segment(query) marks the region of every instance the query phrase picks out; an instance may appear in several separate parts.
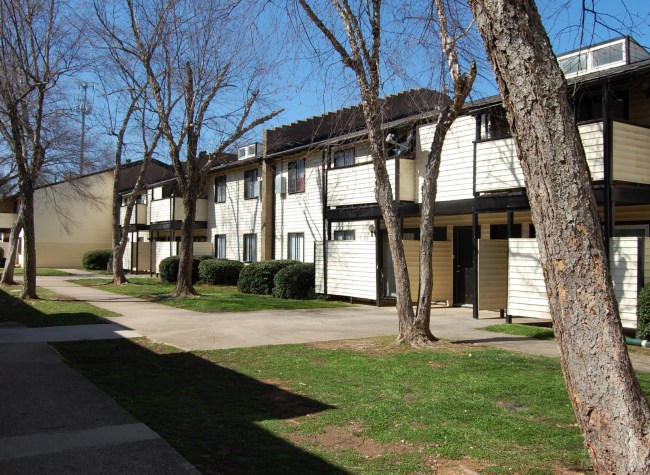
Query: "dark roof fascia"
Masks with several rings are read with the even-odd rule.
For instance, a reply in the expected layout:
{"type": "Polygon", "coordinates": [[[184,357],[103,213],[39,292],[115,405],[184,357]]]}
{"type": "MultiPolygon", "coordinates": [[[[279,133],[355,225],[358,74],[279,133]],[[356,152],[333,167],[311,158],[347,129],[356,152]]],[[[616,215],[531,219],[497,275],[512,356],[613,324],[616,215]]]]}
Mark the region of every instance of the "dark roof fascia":
{"type": "MultiPolygon", "coordinates": [[[[327,145],[339,144],[354,141],[367,135],[367,129],[353,132],[337,136],[289,149],[283,150],[269,154],[264,159],[268,161],[286,155],[292,155],[307,150],[317,150],[327,145]]],[[[382,130],[385,130],[411,123],[415,124],[435,117],[439,114],[439,110],[432,110],[415,115],[399,119],[382,124],[382,130]]]]}

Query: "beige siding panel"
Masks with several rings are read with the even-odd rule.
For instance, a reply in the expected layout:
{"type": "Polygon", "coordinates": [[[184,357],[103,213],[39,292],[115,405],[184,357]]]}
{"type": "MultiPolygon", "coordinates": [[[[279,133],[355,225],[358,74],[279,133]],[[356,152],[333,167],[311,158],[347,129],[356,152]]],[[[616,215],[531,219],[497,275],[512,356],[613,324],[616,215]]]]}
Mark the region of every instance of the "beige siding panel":
{"type": "Polygon", "coordinates": [[[338,295],[371,300],[376,300],[376,264],[375,243],[371,241],[327,241],[327,293],[333,295],[338,295]]]}
{"type": "Polygon", "coordinates": [[[259,260],[261,256],[261,244],[262,240],[261,229],[261,198],[244,199],[244,173],[251,168],[230,171],[226,173],[226,200],[222,203],[214,203],[214,177],[209,178],[208,196],[207,203],[209,203],[207,214],[208,227],[207,232],[208,239],[214,244],[214,235],[226,235],[226,258],[243,261],[243,234],[257,234],[257,255],[259,260]]]}
{"type": "Polygon", "coordinates": [[[193,255],[196,256],[209,255],[213,255],[213,251],[212,242],[193,242],[193,255]]]}
{"type": "MultiPolygon", "coordinates": [[[[462,116],[457,118],[451,127],[444,141],[441,157],[440,171],[438,182],[437,201],[447,201],[473,198],[473,144],[476,134],[476,119],[471,116],[462,116]]],[[[416,164],[417,187],[416,191],[417,201],[421,203],[421,187],[423,183],[426,163],[433,137],[434,125],[429,124],[418,127],[416,147],[416,164]]]]}
{"type": "Polygon", "coordinates": [[[123,266],[125,270],[135,271],[136,269],[141,272],[148,271],[150,270],[150,262],[151,242],[141,242],[135,243],[130,242],[127,243],[123,257],[123,266]],[[137,249],[138,260],[137,264],[134,258],[132,261],[132,255],[135,255],[137,249]]]}
{"type": "Polygon", "coordinates": [[[17,214],[15,213],[0,213],[0,228],[12,228],[17,218],[17,214]]]}
{"type": "Polygon", "coordinates": [[[73,183],[62,183],[36,190],[34,198],[35,208],[35,227],[37,262],[38,267],[80,267],[82,256],[87,250],[111,247],[112,222],[112,172],[107,172],[78,179],[73,183]]]}
{"type": "MultiPolygon", "coordinates": [[[[180,221],[184,219],[184,210],[183,199],[179,197],[152,201],[150,205],[151,212],[150,217],[150,222],[154,223],[158,222],[175,221],[180,221]]],[[[196,212],[195,221],[207,221],[207,199],[198,199],[196,205],[196,212]]]]}
{"type": "Polygon", "coordinates": [[[508,240],[488,240],[480,239],[478,245],[478,310],[494,310],[503,309],[507,308],[508,286],[508,240]]]}
{"type": "Polygon", "coordinates": [[[322,162],[320,154],[312,154],[307,156],[299,155],[283,159],[276,163],[276,172],[286,180],[288,179],[288,163],[296,159],[305,158],[305,191],[293,194],[285,193],[275,195],[275,242],[274,259],[283,259],[287,257],[288,251],[288,233],[302,233],[304,237],[304,262],[314,262],[314,255],[315,243],[323,239],[322,195],[323,191],[322,162]]]}
{"type": "MultiPolygon", "coordinates": [[[[452,241],[436,241],[433,248],[432,265],[433,278],[432,299],[433,302],[443,301],[450,305],[453,299],[453,288],[452,241]]],[[[413,301],[417,300],[419,284],[420,241],[403,241],[404,250],[408,269],[411,293],[413,301]]]]}
{"type": "Polygon", "coordinates": [[[400,177],[399,186],[400,200],[405,201],[415,201],[417,192],[415,184],[415,160],[403,159],[399,161],[400,173],[399,171],[400,177]]]}
{"type": "MultiPolygon", "coordinates": [[[[147,224],[147,205],[145,204],[137,203],[134,207],[131,215],[130,224],[147,224]]],[[[124,222],[127,206],[122,206],[120,210],[120,223],[124,222]]]]}
{"type": "Polygon", "coordinates": [[[615,211],[617,223],[620,221],[646,221],[650,219],[650,206],[646,205],[637,205],[635,206],[617,206],[615,211]]]}
{"type": "MultiPolygon", "coordinates": [[[[332,207],[348,205],[369,204],[376,203],[375,194],[375,177],[372,163],[342,168],[333,168],[328,170],[327,204],[332,207]]],[[[387,160],[386,165],[387,171],[389,175],[391,187],[395,191],[395,160],[387,160]]]]}
{"type": "Polygon", "coordinates": [[[648,160],[650,157],[650,129],[625,123],[614,121],[613,126],[613,180],[620,181],[648,184],[650,183],[650,167],[648,167],[648,160]]]}
{"type": "Polygon", "coordinates": [[[644,276],[644,285],[650,283],[650,238],[644,238],[643,240],[644,252],[643,256],[644,256],[643,268],[644,276]]]}

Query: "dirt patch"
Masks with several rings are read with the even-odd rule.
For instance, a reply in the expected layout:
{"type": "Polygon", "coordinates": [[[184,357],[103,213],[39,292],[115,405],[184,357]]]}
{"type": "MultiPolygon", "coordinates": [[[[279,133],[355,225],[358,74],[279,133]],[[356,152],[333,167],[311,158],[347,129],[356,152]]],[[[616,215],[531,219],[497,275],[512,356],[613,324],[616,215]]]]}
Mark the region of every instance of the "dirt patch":
{"type": "Polygon", "coordinates": [[[424,447],[415,445],[407,442],[401,443],[381,443],[369,438],[360,435],[362,428],[358,422],[352,422],[349,427],[343,428],[336,426],[327,426],[324,432],[310,436],[295,434],[288,435],[294,443],[312,443],[328,449],[339,450],[348,450],[350,449],[367,458],[375,458],[381,456],[384,452],[397,453],[409,453],[422,451],[424,447]]]}
{"type": "Polygon", "coordinates": [[[510,410],[515,411],[524,411],[529,409],[529,407],[525,405],[510,401],[496,401],[495,404],[500,407],[510,410]]]}
{"type": "Polygon", "coordinates": [[[449,459],[429,456],[425,458],[425,463],[430,467],[432,475],[480,475],[484,470],[490,466],[488,463],[478,461],[468,458],[464,458],[460,460],[449,459]]]}
{"type": "Polygon", "coordinates": [[[435,351],[444,350],[454,352],[462,352],[476,348],[474,344],[460,343],[456,343],[445,341],[440,341],[432,342],[425,347],[421,347],[415,348],[407,344],[394,344],[394,339],[389,337],[380,337],[378,338],[366,338],[350,340],[344,340],[328,341],[309,343],[308,346],[318,349],[323,349],[336,351],[339,350],[358,351],[374,355],[385,355],[399,353],[405,353],[427,351],[435,351]]]}

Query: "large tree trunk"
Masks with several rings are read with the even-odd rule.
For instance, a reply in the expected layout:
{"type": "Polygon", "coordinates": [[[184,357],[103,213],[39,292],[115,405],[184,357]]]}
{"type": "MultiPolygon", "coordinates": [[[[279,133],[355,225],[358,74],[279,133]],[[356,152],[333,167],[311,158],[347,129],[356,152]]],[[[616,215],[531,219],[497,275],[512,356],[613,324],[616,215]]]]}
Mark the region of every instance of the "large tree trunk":
{"type": "Polygon", "coordinates": [[[633,474],[650,473],[650,407],[637,382],[626,349],[611,280],[598,211],[580,137],[576,127],[573,109],[568,100],[566,84],[555,58],[534,2],[523,0],[469,0],[501,91],[523,169],[546,283],[548,297],[568,392],[595,469],[599,473],[633,474]]]}
{"type": "Polygon", "coordinates": [[[173,297],[193,296],[197,294],[192,282],[193,254],[193,237],[197,198],[197,194],[193,190],[189,190],[183,200],[184,208],[184,217],[182,223],[182,231],[180,247],[180,255],[179,268],[176,286],[172,294],[173,297]]]}
{"type": "Polygon", "coordinates": [[[0,280],[0,285],[16,285],[14,278],[15,265],[18,252],[18,246],[20,234],[23,228],[24,217],[21,206],[15,223],[11,230],[9,242],[9,247],[2,276],[0,280]]]}
{"type": "Polygon", "coordinates": [[[22,299],[34,299],[38,298],[36,292],[36,261],[35,238],[34,213],[34,191],[30,183],[26,183],[21,188],[21,195],[22,203],[21,207],[24,218],[24,248],[23,285],[20,297],[22,299]]]}

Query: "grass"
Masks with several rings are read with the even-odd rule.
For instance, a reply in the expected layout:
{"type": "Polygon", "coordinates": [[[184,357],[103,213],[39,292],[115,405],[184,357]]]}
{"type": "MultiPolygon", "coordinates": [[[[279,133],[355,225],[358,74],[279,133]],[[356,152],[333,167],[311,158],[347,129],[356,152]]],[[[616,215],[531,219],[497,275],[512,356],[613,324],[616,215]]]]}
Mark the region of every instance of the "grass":
{"type": "Polygon", "coordinates": [[[536,339],[545,340],[554,340],[555,338],[554,333],[552,329],[531,325],[515,324],[498,324],[480,328],[483,330],[493,332],[519,336],[531,337],[536,339]]]}
{"type": "MultiPolygon", "coordinates": [[[[56,269],[48,268],[36,268],[36,276],[68,276],[73,275],[67,272],[56,269]]],[[[23,275],[23,269],[19,267],[16,267],[14,273],[16,275],[23,275]]]]}
{"type": "Polygon", "coordinates": [[[200,297],[182,298],[171,298],[170,294],[174,288],[174,284],[164,284],[154,278],[131,278],[129,284],[123,285],[112,285],[108,279],[91,278],[71,281],[80,285],[93,286],[101,286],[101,290],[105,290],[120,294],[144,299],[179,308],[202,312],[242,312],[259,310],[282,309],[301,309],[345,307],[349,305],[342,302],[319,300],[295,300],[279,299],[266,295],[240,294],[235,287],[225,286],[197,285],[196,290],[200,293],[200,297]]]}
{"type": "MultiPolygon", "coordinates": [[[[203,473],[361,473],[368,474],[465,473],[466,468],[483,473],[529,473],[538,474],[589,471],[591,466],[572,412],[557,359],[523,355],[466,345],[439,343],[431,351],[389,346],[390,339],[375,339],[308,345],[287,345],[187,353],[142,339],[126,341],[55,343],[56,348],[68,362],[166,440],[203,473]]],[[[638,374],[645,392],[650,390],[650,374],[638,374]]]]}
{"type": "Polygon", "coordinates": [[[27,327],[63,326],[108,323],[100,317],[108,317],[117,316],[116,313],[101,309],[86,303],[73,300],[42,288],[37,289],[38,300],[22,301],[16,297],[20,290],[19,287],[10,288],[4,287],[0,289],[0,322],[17,322],[27,327]]]}

